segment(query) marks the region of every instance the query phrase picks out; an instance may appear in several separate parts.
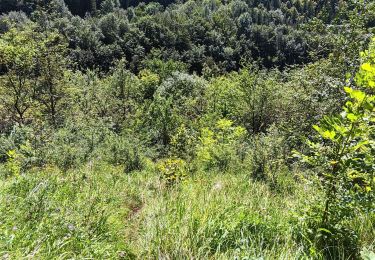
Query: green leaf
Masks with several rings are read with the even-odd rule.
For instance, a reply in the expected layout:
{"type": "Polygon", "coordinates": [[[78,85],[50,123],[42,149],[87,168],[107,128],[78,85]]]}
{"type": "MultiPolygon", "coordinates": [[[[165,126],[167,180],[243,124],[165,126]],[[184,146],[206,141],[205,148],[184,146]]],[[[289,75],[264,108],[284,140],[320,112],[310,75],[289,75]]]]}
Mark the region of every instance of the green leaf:
{"type": "Polygon", "coordinates": [[[317,131],[319,133],[321,133],[322,130],[321,129],[318,125],[313,125],[313,129],[317,131]]]}
{"type": "Polygon", "coordinates": [[[344,87],[344,91],[349,94],[353,91],[353,89],[349,87],[344,87]]]}
{"type": "Polygon", "coordinates": [[[363,146],[369,144],[369,141],[367,140],[365,140],[358,143],[358,144],[353,147],[354,152],[356,150],[357,150],[363,146]]]}
{"type": "Polygon", "coordinates": [[[336,135],[337,134],[333,131],[326,130],[326,132],[325,130],[322,136],[327,139],[334,140],[334,139],[336,135]]]}
{"type": "Polygon", "coordinates": [[[318,231],[321,231],[325,233],[331,234],[333,233],[329,230],[324,228],[319,228],[318,231]]]}
{"type": "Polygon", "coordinates": [[[347,117],[351,122],[356,122],[358,119],[358,117],[352,113],[349,113],[348,112],[347,117]]]}
{"type": "Polygon", "coordinates": [[[363,65],[362,63],[361,69],[365,70],[366,71],[373,71],[374,69],[374,67],[369,63],[364,63],[363,65]]]}
{"type": "Polygon", "coordinates": [[[357,90],[353,90],[350,94],[351,98],[352,98],[358,101],[358,102],[362,102],[364,99],[366,95],[363,91],[357,90]]]}

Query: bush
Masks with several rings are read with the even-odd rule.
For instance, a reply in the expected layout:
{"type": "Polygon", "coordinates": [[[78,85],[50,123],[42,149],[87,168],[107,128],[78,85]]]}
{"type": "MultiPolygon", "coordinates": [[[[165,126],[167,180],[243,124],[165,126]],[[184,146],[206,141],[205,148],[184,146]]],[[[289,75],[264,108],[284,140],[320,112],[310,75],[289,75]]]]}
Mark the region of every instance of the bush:
{"type": "Polygon", "coordinates": [[[103,159],[110,163],[114,165],[120,165],[124,166],[124,171],[128,173],[134,171],[143,169],[145,164],[144,157],[142,149],[142,145],[134,138],[127,137],[115,134],[111,134],[107,136],[105,141],[101,150],[101,154],[103,154],[103,159]]]}
{"type": "Polygon", "coordinates": [[[196,163],[207,170],[212,169],[216,169],[220,171],[226,171],[233,168],[241,163],[244,157],[244,138],[246,134],[246,130],[241,126],[234,127],[232,120],[222,119],[216,122],[217,123],[214,129],[206,128],[201,129],[201,137],[196,149],[196,163]]]}
{"type": "Polygon", "coordinates": [[[337,116],[325,116],[319,126],[315,124],[314,128],[318,134],[317,138],[308,142],[311,151],[306,155],[302,155],[303,161],[314,167],[318,173],[319,186],[324,193],[324,204],[320,207],[319,216],[314,218],[311,227],[313,231],[311,236],[326,257],[338,257],[338,250],[342,248],[345,257],[357,257],[359,253],[358,235],[350,225],[350,220],[360,213],[373,213],[373,206],[375,183],[374,175],[375,155],[375,130],[374,126],[375,118],[374,112],[375,104],[374,88],[375,84],[375,39],[368,52],[363,53],[363,62],[355,78],[356,87],[344,87],[348,97],[341,114],[337,116]]]}
{"type": "Polygon", "coordinates": [[[63,127],[53,131],[51,130],[49,135],[45,141],[46,143],[43,148],[41,156],[46,164],[54,165],[65,171],[78,167],[90,161],[98,158],[97,153],[102,146],[107,136],[111,133],[111,129],[109,125],[102,121],[95,121],[78,120],[76,121],[68,121],[63,127]]]}
{"type": "Polygon", "coordinates": [[[187,175],[187,165],[185,161],[181,159],[178,159],[171,158],[163,160],[162,160],[158,162],[156,167],[162,178],[166,180],[167,184],[168,185],[172,185],[180,182],[186,179],[187,175]]]}
{"type": "Polygon", "coordinates": [[[190,159],[195,156],[194,155],[194,150],[196,133],[193,129],[186,127],[186,124],[182,124],[176,129],[176,133],[172,136],[170,145],[171,147],[170,151],[173,156],[178,156],[176,157],[186,159],[190,159]]]}
{"type": "Polygon", "coordinates": [[[9,135],[0,135],[0,162],[4,162],[7,165],[18,162],[17,163],[19,166],[19,173],[28,169],[34,166],[40,165],[43,159],[41,155],[42,142],[42,138],[37,132],[39,131],[36,129],[31,129],[31,127],[19,126],[15,126],[12,130],[9,135]]]}
{"type": "Polygon", "coordinates": [[[263,133],[256,135],[252,136],[250,144],[249,152],[247,156],[246,161],[250,168],[251,175],[254,179],[261,180],[265,180],[272,181],[277,174],[277,172],[285,163],[285,159],[287,155],[287,151],[285,151],[284,138],[280,132],[274,126],[269,129],[267,133],[263,133]]]}

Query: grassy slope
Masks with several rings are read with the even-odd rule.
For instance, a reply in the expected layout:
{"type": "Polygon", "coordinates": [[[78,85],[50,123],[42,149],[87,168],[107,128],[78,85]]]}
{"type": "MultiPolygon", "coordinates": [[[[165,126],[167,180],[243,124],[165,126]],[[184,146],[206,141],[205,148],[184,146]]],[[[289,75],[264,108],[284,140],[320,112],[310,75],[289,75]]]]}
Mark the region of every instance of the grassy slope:
{"type": "MultiPolygon", "coordinates": [[[[8,256],[13,259],[28,256],[47,259],[56,258],[145,258],[183,259],[187,258],[210,259],[227,259],[235,256],[246,257],[264,257],[268,259],[289,259],[300,257],[303,253],[302,244],[291,236],[298,231],[296,214],[314,192],[308,189],[309,185],[293,184],[294,193],[273,191],[264,183],[250,181],[246,173],[201,173],[191,177],[185,182],[173,188],[165,186],[151,166],[145,171],[128,175],[120,168],[99,164],[63,173],[54,168],[35,171],[30,171],[27,175],[0,181],[0,256],[8,256]]],[[[369,244],[375,236],[370,220],[365,218],[359,221],[364,238],[369,244]],[[368,221],[367,228],[364,221],[368,221]]]]}

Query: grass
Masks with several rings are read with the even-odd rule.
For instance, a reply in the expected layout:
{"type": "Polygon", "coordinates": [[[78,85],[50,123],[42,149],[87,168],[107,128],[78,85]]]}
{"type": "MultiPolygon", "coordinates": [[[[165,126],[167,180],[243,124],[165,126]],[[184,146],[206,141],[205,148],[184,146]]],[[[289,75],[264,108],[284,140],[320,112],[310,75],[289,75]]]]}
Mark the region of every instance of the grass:
{"type": "MultiPolygon", "coordinates": [[[[35,169],[24,175],[0,180],[0,254],[3,258],[16,259],[30,257],[41,259],[80,259],[84,258],[105,259],[248,259],[287,259],[304,258],[306,251],[303,242],[296,239],[298,213],[315,194],[307,184],[295,183],[293,189],[287,188],[282,192],[272,190],[266,183],[252,181],[246,173],[232,173],[198,172],[179,185],[168,187],[154,170],[151,162],[145,171],[125,175],[122,168],[99,163],[93,163],[79,169],[63,172],[55,168],[35,169]],[[299,192],[287,192],[292,189],[299,192]]],[[[360,216],[355,224],[361,230],[362,238],[370,249],[374,236],[374,221],[367,216],[360,216]]]]}

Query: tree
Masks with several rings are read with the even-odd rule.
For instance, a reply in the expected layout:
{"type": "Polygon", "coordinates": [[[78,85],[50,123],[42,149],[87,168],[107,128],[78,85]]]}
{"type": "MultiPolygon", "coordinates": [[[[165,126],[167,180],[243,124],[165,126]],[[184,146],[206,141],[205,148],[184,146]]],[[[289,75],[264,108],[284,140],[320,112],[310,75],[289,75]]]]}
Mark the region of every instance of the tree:
{"type": "Polygon", "coordinates": [[[37,40],[34,31],[35,28],[31,25],[27,25],[23,30],[11,29],[0,37],[0,64],[3,73],[0,78],[1,86],[0,85],[1,97],[1,101],[4,107],[9,111],[11,120],[23,124],[26,122],[28,114],[27,114],[31,109],[34,102],[32,98],[35,94],[35,88],[37,79],[36,68],[37,44],[37,40]]]}
{"type": "Polygon", "coordinates": [[[29,23],[30,21],[25,13],[21,12],[15,12],[13,11],[3,15],[0,15],[0,34],[7,32],[9,29],[15,26],[22,26],[25,24],[29,23]]]}
{"type": "Polygon", "coordinates": [[[356,236],[347,224],[346,220],[351,219],[359,212],[371,212],[373,208],[375,181],[375,173],[374,169],[375,163],[375,97],[374,93],[375,85],[375,38],[368,51],[362,53],[362,64],[355,78],[355,86],[344,87],[347,94],[347,100],[340,115],[324,117],[320,124],[313,127],[318,133],[317,141],[312,140],[308,142],[311,151],[306,155],[301,155],[304,161],[315,167],[319,174],[320,186],[325,195],[318,222],[313,224],[315,229],[314,236],[319,246],[325,247],[325,253],[331,255],[335,247],[329,246],[340,242],[353,258],[356,254],[356,236]]]}
{"type": "Polygon", "coordinates": [[[59,103],[64,94],[64,88],[62,82],[67,65],[67,60],[64,58],[66,54],[66,45],[61,35],[55,32],[47,32],[42,33],[38,32],[34,24],[30,24],[18,29],[12,28],[0,38],[0,64],[4,73],[0,78],[2,84],[1,88],[3,105],[11,112],[12,121],[24,124],[28,119],[32,119],[28,113],[29,113],[38,101],[42,106],[37,108],[44,110],[51,124],[56,125],[57,119],[59,103]]]}
{"type": "Polygon", "coordinates": [[[120,3],[119,0],[104,0],[101,4],[101,8],[100,12],[105,14],[110,13],[114,11],[120,7],[120,3]]]}
{"type": "Polygon", "coordinates": [[[50,33],[46,32],[41,35],[40,40],[37,44],[38,60],[37,58],[38,72],[39,77],[37,81],[36,98],[44,107],[50,123],[55,127],[58,123],[60,110],[59,109],[61,99],[65,96],[64,75],[68,62],[65,57],[66,53],[66,44],[62,36],[57,33],[50,33]]]}

